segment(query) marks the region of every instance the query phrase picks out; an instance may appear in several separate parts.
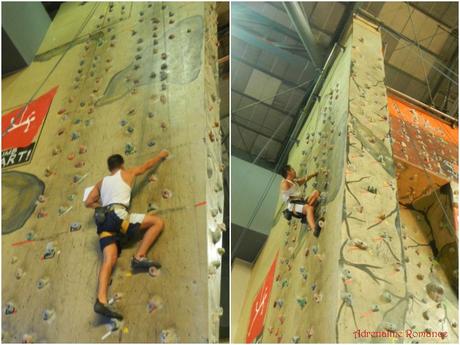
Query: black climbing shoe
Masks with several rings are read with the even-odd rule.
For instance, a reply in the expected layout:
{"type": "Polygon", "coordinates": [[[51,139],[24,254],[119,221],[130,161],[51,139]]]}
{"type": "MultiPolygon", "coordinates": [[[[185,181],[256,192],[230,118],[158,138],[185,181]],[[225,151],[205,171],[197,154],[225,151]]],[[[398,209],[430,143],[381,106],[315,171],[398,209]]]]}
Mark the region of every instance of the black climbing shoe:
{"type": "Polygon", "coordinates": [[[320,228],[319,224],[316,224],[315,229],[313,233],[313,235],[317,238],[319,237],[321,230],[321,226],[320,228]]]}
{"type": "Polygon", "coordinates": [[[106,304],[102,304],[97,298],[96,301],[94,305],[94,311],[97,313],[109,318],[114,318],[119,320],[123,320],[123,316],[112,309],[110,305],[106,304]]]}
{"type": "Polygon", "coordinates": [[[131,263],[132,270],[133,269],[148,269],[153,266],[154,267],[158,269],[161,268],[161,264],[160,263],[149,259],[145,257],[143,257],[139,260],[134,257],[133,256],[131,263]]]}

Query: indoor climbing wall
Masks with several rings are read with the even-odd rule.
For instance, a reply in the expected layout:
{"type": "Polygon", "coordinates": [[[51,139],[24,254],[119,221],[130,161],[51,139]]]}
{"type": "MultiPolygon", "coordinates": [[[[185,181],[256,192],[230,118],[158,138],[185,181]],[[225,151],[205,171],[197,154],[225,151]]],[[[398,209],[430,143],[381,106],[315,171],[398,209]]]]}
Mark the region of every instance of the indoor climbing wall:
{"type": "MultiPolygon", "coordinates": [[[[384,68],[380,33],[376,29],[359,20],[353,22],[353,42],[350,90],[349,147],[345,185],[344,225],[342,229],[342,242],[340,254],[340,263],[342,287],[340,292],[341,304],[337,314],[337,329],[336,340],[340,342],[365,341],[384,341],[457,342],[458,338],[455,330],[456,324],[449,321],[457,315],[457,304],[442,300],[441,296],[434,298],[431,291],[442,275],[431,269],[433,258],[430,249],[414,250],[412,239],[422,235],[419,227],[409,223],[402,225],[399,211],[395,165],[392,149],[392,139],[384,79],[384,68]],[[357,329],[371,332],[377,331],[388,332],[373,338],[353,333],[357,329]],[[434,332],[427,336],[418,332],[434,332]]],[[[419,238],[417,242],[426,243],[419,238]]]]}
{"type": "Polygon", "coordinates": [[[263,342],[274,343],[282,342],[287,343],[324,342],[331,341],[331,329],[335,328],[335,312],[338,303],[336,299],[329,296],[336,296],[339,288],[338,282],[332,278],[338,276],[339,242],[337,238],[342,221],[343,192],[348,106],[348,96],[351,50],[351,45],[348,39],[331,68],[322,88],[320,95],[298,137],[297,143],[289,153],[289,164],[295,168],[299,177],[318,172],[318,176],[309,181],[302,192],[306,197],[316,189],[322,193],[315,214],[316,218],[325,217],[325,225],[318,239],[314,237],[310,229],[294,217],[289,223],[281,214],[284,204],[280,199],[270,235],[253,269],[244,307],[242,311],[236,341],[256,341],[247,337],[252,324],[256,318],[250,312],[263,281],[274,259],[277,258],[274,282],[271,292],[265,301],[267,308],[266,314],[263,318],[263,330],[256,338],[263,342]]]}
{"type": "Polygon", "coordinates": [[[23,157],[32,161],[22,165],[6,159],[19,152],[13,148],[2,156],[2,165],[10,164],[3,174],[3,207],[2,212],[8,221],[8,231],[2,233],[3,258],[2,263],[2,341],[7,342],[218,342],[219,317],[222,312],[219,305],[221,240],[223,210],[222,165],[221,157],[218,89],[216,12],[214,3],[131,3],[74,3],[62,5],[48,32],[35,60],[30,67],[3,80],[3,115],[52,91],[54,96],[46,105],[37,105],[37,114],[32,114],[30,108],[19,112],[7,123],[8,135],[30,128],[36,131],[31,152],[23,157]],[[133,189],[131,212],[154,212],[165,218],[166,228],[148,254],[161,262],[163,267],[154,278],[146,273],[134,274],[130,268],[130,259],[137,247],[136,238],[127,241],[112,277],[109,295],[113,304],[126,317],[120,325],[97,315],[93,311],[101,255],[92,210],[85,208],[82,202],[83,190],[107,175],[106,160],[111,153],[124,154],[127,167],[141,164],[164,148],[170,151],[170,157],[137,181],[133,189]],[[40,129],[33,127],[38,113],[46,109],[40,129]]]}
{"type": "Polygon", "coordinates": [[[405,341],[434,342],[457,342],[457,298],[451,288],[447,277],[427,243],[426,223],[411,223],[412,211],[404,209],[401,225],[395,165],[392,153],[390,125],[384,81],[384,66],[380,33],[359,18],[355,18],[343,43],[344,49],[336,60],[321,91],[320,98],[311,112],[298,138],[298,145],[290,152],[289,162],[301,176],[318,171],[318,177],[310,181],[304,192],[308,196],[315,187],[322,195],[315,212],[316,217],[324,217],[325,225],[317,240],[298,220],[286,221],[279,213],[284,207],[280,202],[270,236],[253,269],[236,341],[287,342],[400,342],[405,341]],[[264,290],[271,265],[277,257],[274,282],[271,291],[264,290]],[[252,332],[258,323],[262,325],[258,334],[252,332]],[[357,332],[381,332],[373,336],[357,332]],[[266,311],[261,307],[261,303],[266,304],[266,311]],[[257,315],[257,306],[263,315],[257,315]]]}
{"type": "Polygon", "coordinates": [[[458,181],[458,129],[431,114],[427,111],[391,94],[388,97],[388,108],[390,115],[393,155],[397,167],[398,191],[400,200],[404,203],[411,203],[417,199],[432,192],[450,181],[458,181]]]}

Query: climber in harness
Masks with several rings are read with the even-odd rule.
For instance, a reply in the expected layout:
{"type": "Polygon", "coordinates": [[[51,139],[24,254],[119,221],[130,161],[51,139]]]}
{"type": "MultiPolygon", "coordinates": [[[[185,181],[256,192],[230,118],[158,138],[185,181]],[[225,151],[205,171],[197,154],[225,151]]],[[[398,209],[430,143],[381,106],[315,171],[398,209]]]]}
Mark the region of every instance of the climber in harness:
{"type": "Polygon", "coordinates": [[[162,150],[158,155],[139,166],[131,168],[125,168],[123,156],[116,154],[108,158],[107,162],[110,175],[105,177],[96,184],[84,202],[86,207],[95,209],[95,220],[99,237],[99,242],[103,257],[99,273],[99,281],[96,301],[94,307],[95,312],[110,318],[122,320],[123,316],[114,310],[108,303],[107,295],[111,273],[121,252],[120,240],[122,236],[130,236],[140,229],[144,231],[143,237],[137,250],[131,261],[131,268],[136,269],[148,269],[152,267],[160,268],[161,264],[146,257],[147,252],[158,236],[164,228],[164,221],[156,215],[131,213],[128,212],[131,199],[131,192],[136,177],[145,173],[154,166],[168,157],[168,151],[162,150]]]}
{"type": "Polygon", "coordinates": [[[316,177],[318,173],[314,173],[305,177],[297,178],[296,171],[290,165],[286,165],[281,172],[283,179],[280,186],[282,197],[286,204],[286,208],[283,212],[284,217],[288,220],[290,220],[294,217],[301,219],[302,224],[308,222],[309,227],[314,231],[314,236],[318,237],[321,229],[320,225],[315,223],[314,214],[314,205],[321,194],[315,189],[306,200],[301,195],[300,186],[306,184],[311,178],[316,177]]]}

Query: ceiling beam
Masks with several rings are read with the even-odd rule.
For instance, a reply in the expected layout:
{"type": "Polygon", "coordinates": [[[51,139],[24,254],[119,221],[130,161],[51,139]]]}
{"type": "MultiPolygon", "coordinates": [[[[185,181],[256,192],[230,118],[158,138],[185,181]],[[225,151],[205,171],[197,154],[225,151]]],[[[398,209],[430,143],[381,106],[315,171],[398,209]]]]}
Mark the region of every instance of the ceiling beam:
{"type": "Polygon", "coordinates": [[[298,2],[283,2],[284,7],[301,40],[308,55],[310,60],[315,68],[318,69],[322,66],[322,58],[321,54],[322,50],[317,43],[316,39],[313,33],[308,19],[303,12],[302,8],[298,2]]]}
{"type": "Polygon", "coordinates": [[[308,61],[308,59],[292,53],[284,49],[277,47],[267,40],[248,31],[240,26],[233,26],[231,29],[231,35],[240,39],[244,41],[250,45],[266,51],[273,55],[283,59],[291,63],[296,64],[300,66],[304,66],[308,61]]]}

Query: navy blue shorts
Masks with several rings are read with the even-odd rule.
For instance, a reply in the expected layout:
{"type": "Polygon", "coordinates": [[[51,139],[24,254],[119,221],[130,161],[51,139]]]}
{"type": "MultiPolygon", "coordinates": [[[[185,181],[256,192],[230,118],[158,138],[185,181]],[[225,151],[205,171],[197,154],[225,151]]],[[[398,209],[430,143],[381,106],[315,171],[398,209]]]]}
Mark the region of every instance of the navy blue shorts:
{"type": "Polygon", "coordinates": [[[131,237],[134,233],[140,229],[140,226],[145,215],[141,214],[128,214],[126,210],[122,209],[115,209],[106,213],[104,223],[96,225],[100,237],[99,242],[102,253],[105,247],[113,243],[117,244],[118,256],[121,254],[122,247],[121,246],[121,237],[126,236],[131,237]]]}

